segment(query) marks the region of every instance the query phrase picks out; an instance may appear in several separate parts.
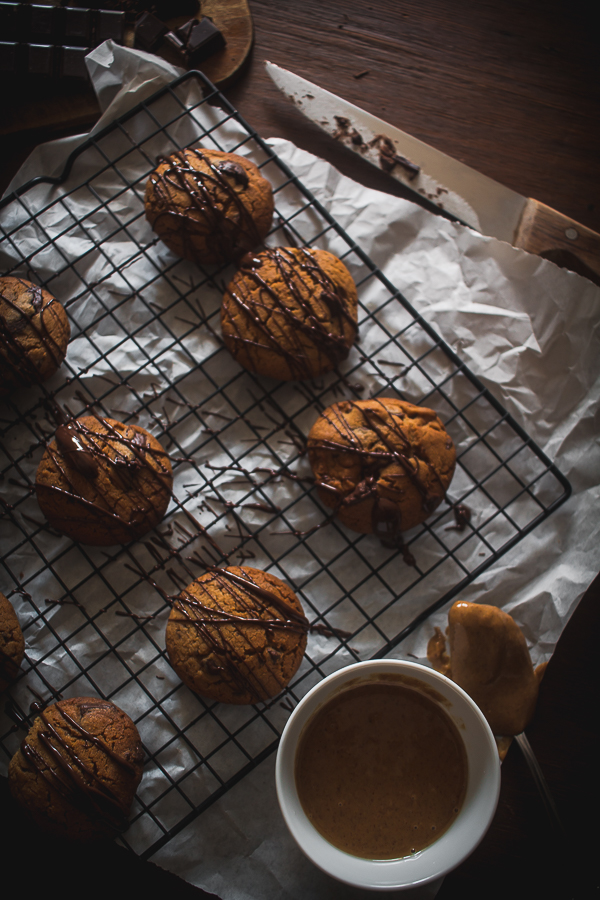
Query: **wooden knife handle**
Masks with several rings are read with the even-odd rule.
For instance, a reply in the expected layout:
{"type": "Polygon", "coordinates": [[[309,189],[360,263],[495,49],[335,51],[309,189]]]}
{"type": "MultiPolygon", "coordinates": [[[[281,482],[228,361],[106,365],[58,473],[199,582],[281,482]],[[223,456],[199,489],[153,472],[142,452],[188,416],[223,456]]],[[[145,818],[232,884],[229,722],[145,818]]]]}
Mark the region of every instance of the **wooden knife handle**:
{"type": "Polygon", "coordinates": [[[549,259],[561,266],[575,271],[600,285],[600,234],[547,206],[533,199],[528,199],[525,207],[513,242],[515,246],[549,259]]]}

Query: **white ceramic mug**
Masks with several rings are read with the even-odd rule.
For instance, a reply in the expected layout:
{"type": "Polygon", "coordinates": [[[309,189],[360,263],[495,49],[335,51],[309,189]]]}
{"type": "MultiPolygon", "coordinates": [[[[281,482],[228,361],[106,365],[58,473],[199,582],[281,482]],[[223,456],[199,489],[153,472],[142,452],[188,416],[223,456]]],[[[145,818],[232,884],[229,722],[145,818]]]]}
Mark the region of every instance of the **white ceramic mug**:
{"type": "Polygon", "coordinates": [[[388,891],[412,888],[438,879],[461,863],[475,848],[489,827],[497,806],[500,784],[500,766],[496,742],[485,718],[471,698],[455,683],[431,669],[415,663],[396,660],[375,660],[355,664],[332,674],[314,687],[300,702],[291,715],[282,735],[276,762],[276,784],[279,803],[286,824],[300,848],[313,863],[329,875],[349,885],[372,890],[388,891]],[[318,832],[306,815],[299,800],[295,780],[295,758],[299,740],[305,726],[320,707],[351,682],[359,684],[389,673],[423,681],[428,697],[433,689],[444,698],[443,709],[454,722],[464,742],[468,765],[467,790],[461,810],[446,832],[430,845],[407,857],[389,860],[372,860],[351,855],[335,847],[318,832]]]}

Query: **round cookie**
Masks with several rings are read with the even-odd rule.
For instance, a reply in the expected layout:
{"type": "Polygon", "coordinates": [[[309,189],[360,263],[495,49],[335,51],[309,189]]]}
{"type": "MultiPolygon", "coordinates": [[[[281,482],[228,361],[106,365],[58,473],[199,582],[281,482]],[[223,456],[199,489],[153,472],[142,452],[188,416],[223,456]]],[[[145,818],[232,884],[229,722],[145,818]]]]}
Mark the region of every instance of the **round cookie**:
{"type": "Polygon", "coordinates": [[[221,314],[222,333],[225,344],[237,361],[250,371],[282,380],[298,380],[312,378],[332,370],[347,357],[357,334],[357,291],[352,278],[342,261],[327,251],[316,249],[274,248],[255,254],[249,254],[242,260],[240,268],[225,292],[221,314]]]}
{"type": "Polygon", "coordinates": [[[69,421],[58,428],[54,439],[47,447],[36,474],[36,491],[40,508],[52,526],[62,533],[83,544],[102,546],[124,543],[140,538],[159,524],[166,511],[170,500],[173,480],[171,464],[167,455],[157,440],[140,426],[124,424],[109,418],[86,416],[69,421]]]}
{"type": "Polygon", "coordinates": [[[58,836],[83,841],[90,841],[113,837],[127,828],[130,807],[142,775],[144,754],[137,729],[129,717],[113,703],[95,698],[64,699],[45,709],[36,720],[9,765],[8,781],[12,795],[27,811],[37,825],[58,836]]]}
{"type": "Polygon", "coordinates": [[[145,198],[146,216],[153,229],[163,242],[176,254],[199,264],[224,264],[235,260],[263,241],[271,226],[274,206],[271,186],[253,162],[236,154],[213,150],[188,148],[161,160],[148,179],[145,198]]]}
{"type": "Polygon", "coordinates": [[[17,616],[11,602],[0,592],[0,692],[4,691],[17,675],[19,667],[23,659],[25,646],[23,636],[17,616]]]}
{"type": "Polygon", "coordinates": [[[308,454],[322,502],[333,510],[342,523],[359,533],[376,533],[385,546],[397,547],[402,545],[401,533],[423,522],[443,499],[453,476],[456,456],[453,442],[434,411],[391,398],[339,402],[327,408],[313,426],[308,437],[308,454]]]}
{"type": "Polygon", "coordinates": [[[44,382],[55,373],[64,360],[70,335],[70,325],[63,305],[47,291],[30,282],[18,277],[6,276],[0,278],[0,396],[7,396],[16,388],[44,382]]]}
{"type": "Polygon", "coordinates": [[[232,567],[224,569],[214,568],[190,584],[174,602],[166,629],[166,645],[171,664],[184,683],[195,692],[218,701],[233,704],[248,704],[266,700],[278,694],[288,683],[299,667],[306,645],[308,625],[299,600],[290,588],[274,575],[249,567],[232,567]]]}

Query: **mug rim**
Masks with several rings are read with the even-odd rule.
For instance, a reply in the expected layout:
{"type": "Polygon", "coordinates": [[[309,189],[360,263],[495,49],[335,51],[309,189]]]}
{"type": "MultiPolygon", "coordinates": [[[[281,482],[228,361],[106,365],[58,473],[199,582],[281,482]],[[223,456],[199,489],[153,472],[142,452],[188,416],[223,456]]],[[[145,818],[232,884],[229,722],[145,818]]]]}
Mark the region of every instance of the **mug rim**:
{"type": "Polygon", "coordinates": [[[283,731],[276,757],[276,789],[281,812],[289,831],[303,853],[323,872],[346,884],[359,888],[382,891],[407,889],[439,879],[461,863],[471,854],[489,828],[497,806],[500,787],[500,764],[496,742],[486,719],[469,695],[449,678],[422,664],[401,660],[386,659],[358,662],[332,673],[312,688],[295,707],[283,731]],[[444,699],[442,707],[456,725],[464,743],[468,762],[467,791],[459,814],[446,831],[431,844],[411,856],[388,860],[375,860],[354,856],[336,847],[324,838],[307,817],[298,797],[294,771],[298,741],[307,723],[326,702],[349,682],[368,681],[371,677],[387,674],[405,674],[436,690],[444,699]]]}

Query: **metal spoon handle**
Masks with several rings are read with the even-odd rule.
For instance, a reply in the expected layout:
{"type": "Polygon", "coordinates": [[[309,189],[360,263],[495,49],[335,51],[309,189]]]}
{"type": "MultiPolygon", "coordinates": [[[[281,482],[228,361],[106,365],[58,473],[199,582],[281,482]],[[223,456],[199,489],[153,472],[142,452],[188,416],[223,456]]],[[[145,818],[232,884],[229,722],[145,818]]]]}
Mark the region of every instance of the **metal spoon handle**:
{"type": "Polygon", "coordinates": [[[555,803],[546,780],[537,759],[525,733],[519,733],[515,738],[523,754],[541,796],[548,815],[557,834],[563,838],[567,837],[566,832],[561,820],[555,803]]]}

